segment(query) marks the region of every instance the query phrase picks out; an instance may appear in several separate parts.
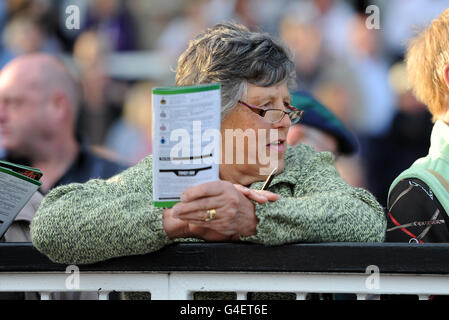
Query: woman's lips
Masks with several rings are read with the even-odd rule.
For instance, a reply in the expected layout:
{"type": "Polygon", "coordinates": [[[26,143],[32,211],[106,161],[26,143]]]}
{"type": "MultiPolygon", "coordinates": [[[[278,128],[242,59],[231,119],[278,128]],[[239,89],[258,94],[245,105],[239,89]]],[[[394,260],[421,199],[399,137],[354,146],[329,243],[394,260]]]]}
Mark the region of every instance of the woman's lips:
{"type": "Polygon", "coordinates": [[[285,152],[286,150],[286,141],[284,140],[280,140],[267,144],[267,148],[274,151],[279,152],[285,152]]]}

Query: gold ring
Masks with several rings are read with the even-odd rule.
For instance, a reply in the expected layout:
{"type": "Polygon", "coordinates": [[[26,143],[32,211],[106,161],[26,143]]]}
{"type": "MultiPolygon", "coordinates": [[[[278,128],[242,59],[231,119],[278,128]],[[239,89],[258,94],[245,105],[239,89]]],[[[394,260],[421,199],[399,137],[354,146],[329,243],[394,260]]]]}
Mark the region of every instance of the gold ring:
{"type": "Polygon", "coordinates": [[[216,214],[216,210],[214,209],[211,209],[207,210],[207,215],[205,219],[203,220],[207,222],[212,220],[215,219],[216,214]]]}

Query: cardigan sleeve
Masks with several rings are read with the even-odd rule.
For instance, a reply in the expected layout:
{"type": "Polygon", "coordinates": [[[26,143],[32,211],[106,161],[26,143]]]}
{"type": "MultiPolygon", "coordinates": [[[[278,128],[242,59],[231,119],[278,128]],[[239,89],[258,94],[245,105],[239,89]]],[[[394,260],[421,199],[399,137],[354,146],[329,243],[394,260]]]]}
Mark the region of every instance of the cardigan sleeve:
{"type": "Polygon", "coordinates": [[[35,247],[55,262],[71,264],[78,264],[91,263],[116,257],[128,255],[143,254],[160,249],[171,242],[163,228],[162,221],[162,209],[152,207],[152,161],[151,156],[144,159],[138,164],[107,180],[93,179],[84,184],[74,183],[53,189],[45,198],[38,210],[31,224],[31,231],[32,241],[35,247]]]}
{"type": "Polygon", "coordinates": [[[309,156],[290,159],[294,161],[293,165],[299,169],[289,169],[292,174],[287,180],[295,181],[294,185],[283,181],[274,185],[269,190],[283,196],[277,201],[264,204],[256,204],[256,214],[259,219],[256,236],[242,237],[242,240],[272,245],[297,242],[383,242],[385,237],[386,220],[383,208],[369,192],[363,189],[350,186],[341,178],[333,164],[333,156],[327,152],[318,153],[303,147],[300,152],[304,152],[309,156]]]}

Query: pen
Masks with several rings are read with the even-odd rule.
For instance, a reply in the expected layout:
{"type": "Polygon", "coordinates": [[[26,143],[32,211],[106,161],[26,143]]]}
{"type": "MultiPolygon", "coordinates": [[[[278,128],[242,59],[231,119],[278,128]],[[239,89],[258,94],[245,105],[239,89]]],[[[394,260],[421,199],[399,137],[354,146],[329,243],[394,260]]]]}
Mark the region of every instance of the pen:
{"type": "Polygon", "coordinates": [[[268,188],[274,177],[277,171],[277,167],[276,169],[275,167],[268,177],[263,186],[261,189],[261,190],[265,190],[268,189],[268,188]]]}

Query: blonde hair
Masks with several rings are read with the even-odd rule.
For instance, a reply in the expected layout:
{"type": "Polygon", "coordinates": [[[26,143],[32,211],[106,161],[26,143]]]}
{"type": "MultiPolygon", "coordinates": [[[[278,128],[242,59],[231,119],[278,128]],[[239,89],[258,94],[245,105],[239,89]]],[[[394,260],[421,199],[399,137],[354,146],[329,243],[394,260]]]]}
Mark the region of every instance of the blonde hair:
{"type": "Polygon", "coordinates": [[[406,57],[407,69],[410,84],[417,98],[422,102],[427,105],[433,116],[433,121],[436,121],[440,116],[446,112],[449,93],[447,85],[444,78],[443,69],[445,65],[449,64],[449,9],[445,9],[439,18],[432,21],[429,27],[424,30],[415,38],[410,43],[406,57]]]}

